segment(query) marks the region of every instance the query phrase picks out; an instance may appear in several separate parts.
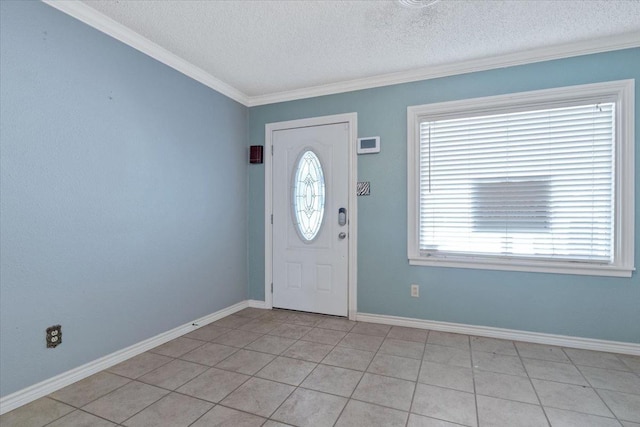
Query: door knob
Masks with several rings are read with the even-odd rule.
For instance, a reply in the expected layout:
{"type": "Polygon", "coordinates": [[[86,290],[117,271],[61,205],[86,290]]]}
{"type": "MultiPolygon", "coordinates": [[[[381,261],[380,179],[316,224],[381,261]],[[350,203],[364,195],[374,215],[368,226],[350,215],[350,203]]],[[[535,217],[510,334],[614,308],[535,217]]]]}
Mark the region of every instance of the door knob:
{"type": "Polygon", "coordinates": [[[338,235],[339,239],[341,239],[341,240],[345,238],[346,238],[346,233],[344,232],[340,232],[338,235]]]}

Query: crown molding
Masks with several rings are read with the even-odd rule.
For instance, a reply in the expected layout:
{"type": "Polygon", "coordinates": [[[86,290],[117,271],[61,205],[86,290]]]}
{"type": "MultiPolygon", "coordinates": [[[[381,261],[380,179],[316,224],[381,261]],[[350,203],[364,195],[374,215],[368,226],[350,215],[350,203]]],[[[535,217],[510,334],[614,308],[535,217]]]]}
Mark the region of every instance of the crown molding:
{"type": "Polygon", "coordinates": [[[433,66],[335,83],[275,93],[249,97],[249,107],[334,94],[424,80],[514,66],[597,53],[631,48],[640,47],[640,31],[596,40],[589,40],[546,47],[496,56],[448,64],[433,66]]]}
{"type": "Polygon", "coordinates": [[[63,12],[145,54],[216,91],[246,106],[249,102],[249,97],[245,94],[189,62],[112,19],[79,1],[65,0],[41,0],[46,4],[63,12]]]}
{"type": "Polygon", "coordinates": [[[55,8],[167,65],[212,89],[246,106],[250,107],[315,97],[366,89],[462,74],[577,56],[630,48],[640,47],[640,32],[631,33],[594,40],[588,40],[534,49],[502,55],[428,67],[328,84],[262,95],[250,96],[220,80],[200,68],[81,2],[72,0],[41,0],[46,4],[55,8]]]}

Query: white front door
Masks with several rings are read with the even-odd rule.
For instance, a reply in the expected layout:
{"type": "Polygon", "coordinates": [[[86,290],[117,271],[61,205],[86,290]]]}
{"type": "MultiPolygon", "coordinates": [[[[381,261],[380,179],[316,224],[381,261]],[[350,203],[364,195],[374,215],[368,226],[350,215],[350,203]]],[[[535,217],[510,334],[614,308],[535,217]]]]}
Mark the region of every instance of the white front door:
{"type": "Polygon", "coordinates": [[[273,307],[344,316],[348,315],[349,237],[349,143],[350,131],[348,122],[278,130],[272,134],[273,156],[272,182],[273,244],[272,272],[273,276],[273,307]]]}

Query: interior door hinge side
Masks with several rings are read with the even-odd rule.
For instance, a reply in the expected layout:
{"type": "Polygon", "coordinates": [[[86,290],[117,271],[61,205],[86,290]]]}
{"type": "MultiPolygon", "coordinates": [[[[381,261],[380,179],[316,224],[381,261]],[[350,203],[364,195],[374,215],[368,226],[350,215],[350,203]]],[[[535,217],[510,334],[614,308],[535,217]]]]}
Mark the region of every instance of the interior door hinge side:
{"type": "Polygon", "coordinates": [[[271,292],[273,295],[273,283],[271,283],[271,292]]]}
{"type": "Polygon", "coordinates": [[[273,214],[271,214],[271,224],[273,224],[273,214]]]}
{"type": "Polygon", "coordinates": [[[271,153],[272,157],[274,153],[274,147],[275,146],[271,145],[271,153]]]}

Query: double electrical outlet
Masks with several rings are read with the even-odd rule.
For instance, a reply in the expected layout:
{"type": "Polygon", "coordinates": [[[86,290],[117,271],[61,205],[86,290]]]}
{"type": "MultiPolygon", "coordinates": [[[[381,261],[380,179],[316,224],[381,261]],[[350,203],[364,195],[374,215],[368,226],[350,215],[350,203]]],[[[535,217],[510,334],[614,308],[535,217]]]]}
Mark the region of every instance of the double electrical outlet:
{"type": "Polygon", "coordinates": [[[47,348],[54,348],[62,342],[62,338],[61,325],[54,325],[46,329],[46,342],[47,348]]]}

